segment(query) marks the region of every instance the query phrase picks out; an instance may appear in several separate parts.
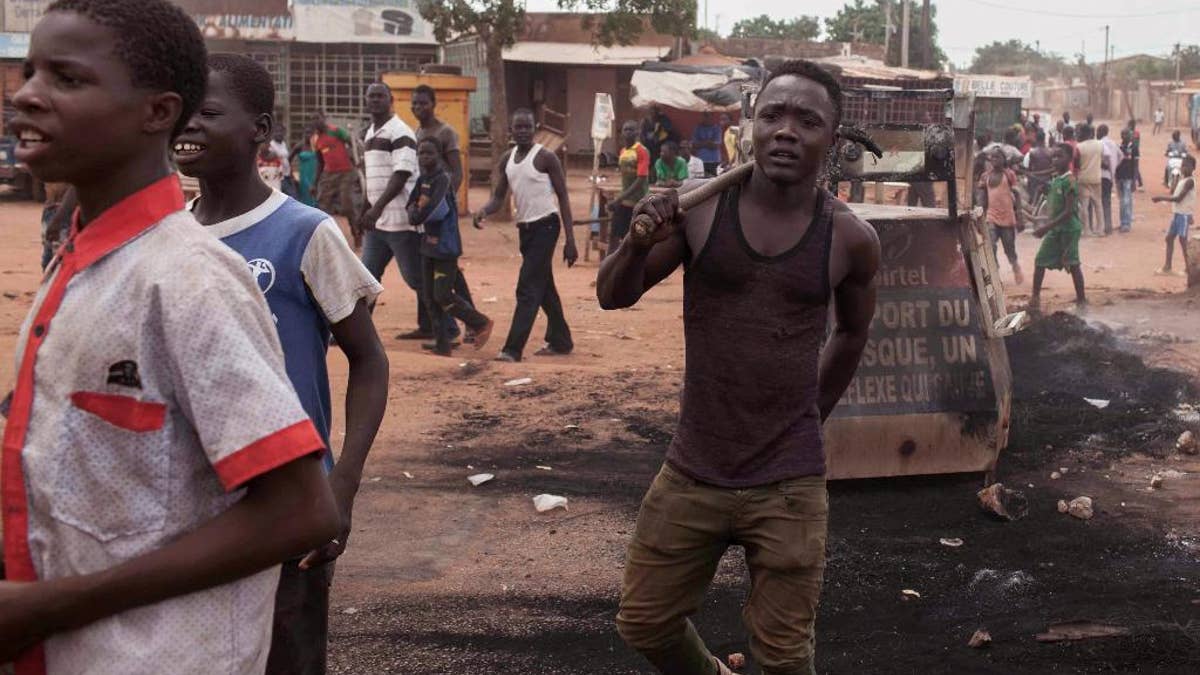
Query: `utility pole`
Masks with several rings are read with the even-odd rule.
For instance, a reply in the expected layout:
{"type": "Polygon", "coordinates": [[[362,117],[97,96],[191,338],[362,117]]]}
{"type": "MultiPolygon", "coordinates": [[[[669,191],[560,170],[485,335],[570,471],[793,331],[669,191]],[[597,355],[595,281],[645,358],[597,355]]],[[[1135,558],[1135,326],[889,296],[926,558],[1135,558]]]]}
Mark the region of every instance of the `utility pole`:
{"type": "Polygon", "coordinates": [[[1105,24],[1105,36],[1104,59],[1102,74],[1102,81],[1106,80],[1107,76],[1109,59],[1109,40],[1110,26],[1105,24]]]}
{"type": "Polygon", "coordinates": [[[930,69],[932,65],[931,34],[931,7],[930,0],[924,0],[922,10],[922,37],[923,41],[922,50],[922,65],[926,70],[930,69]]]}
{"type": "Polygon", "coordinates": [[[900,67],[908,68],[909,62],[910,16],[909,0],[900,0],[902,13],[901,42],[900,67]]]}
{"type": "Polygon", "coordinates": [[[1176,69],[1175,80],[1177,82],[1181,81],[1181,65],[1182,59],[1181,44],[1177,42],[1175,46],[1176,69]]]}
{"type": "Polygon", "coordinates": [[[885,18],[885,24],[884,61],[886,62],[890,51],[891,35],[893,31],[891,4],[890,0],[882,0],[883,9],[885,18]]]}

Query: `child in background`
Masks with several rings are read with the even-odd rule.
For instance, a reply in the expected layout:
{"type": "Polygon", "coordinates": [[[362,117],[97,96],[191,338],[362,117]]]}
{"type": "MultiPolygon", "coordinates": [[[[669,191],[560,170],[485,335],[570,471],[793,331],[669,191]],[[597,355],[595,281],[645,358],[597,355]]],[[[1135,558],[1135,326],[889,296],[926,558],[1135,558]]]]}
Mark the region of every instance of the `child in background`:
{"type": "Polygon", "coordinates": [[[1016,244],[1016,234],[1024,227],[1019,225],[1016,215],[1021,208],[1019,195],[1013,191],[1017,184],[1017,177],[1013,170],[1006,168],[1007,160],[1002,150],[996,148],[990,153],[985,170],[980,179],[979,186],[987,196],[986,215],[993,255],[997,254],[997,242],[1002,243],[1004,251],[1012,269],[1016,285],[1023,285],[1024,279],[1018,260],[1016,244]]]}
{"type": "Polygon", "coordinates": [[[689,178],[696,179],[700,179],[705,178],[707,174],[704,162],[692,152],[692,142],[684,139],[680,144],[680,157],[687,162],[689,178]]]}
{"type": "Polygon", "coordinates": [[[654,164],[655,169],[656,185],[662,187],[677,188],[690,176],[687,162],[678,155],[678,145],[673,141],[668,141],[662,145],[660,158],[654,164]]]}
{"type": "Polygon", "coordinates": [[[1047,188],[1046,208],[1051,220],[1034,230],[1035,237],[1044,238],[1035,260],[1035,271],[1029,309],[1035,311],[1040,310],[1040,294],[1046,270],[1051,269],[1067,269],[1071,275],[1074,283],[1077,308],[1081,310],[1086,307],[1084,282],[1079,255],[1079,242],[1082,231],[1082,224],[1078,217],[1078,191],[1070,171],[1075,148],[1066,143],[1055,146],[1053,157],[1053,164],[1056,174],[1047,188]]]}
{"type": "MultiPolygon", "coordinates": [[[[450,175],[443,169],[441,144],[435,136],[426,136],[418,143],[417,156],[420,175],[409,197],[407,208],[410,223],[425,228],[421,243],[424,282],[422,287],[433,327],[442,325],[447,314],[461,321],[475,332],[474,348],[479,351],[486,345],[495,323],[455,294],[454,288],[458,273],[458,259],[462,253],[457,211],[450,187],[450,175]]],[[[422,346],[440,356],[452,356],[452,347],[445,331],[435,331],[436,342],[422,346]]]]}
{"type": "Polygon", "coordinates": [[[312,148],[312,138],[310,134],[305,134],[303,141],[295,146],[289,158],[291,166],[296,168],[298,175],[298,194],[295,198],[307,206],[316,207],[317,203],[316,190],[316,178],[321,160],[321,155],[312,148]]]}
{"type": "Polygon", "coordinates": [[[273,190],[282,192],[286,158],[279,156],[270,143],[264,143],[259,148],[256,158],[258,173],[263,182],[273,190]]]}
{"type": "Polygon", "coordinates": [[[1193,175],[1196,167],[1196,159],[1189,155],[1183,158],[1181,169],[1181,178],[1171,196],[1154,196],[1152,202],[1170,202],[1172,206],[1172,218],[1166,238],[1165,266],[1158,272],[1162,274],[1171,274],[1174,242],[1178,237],[1186,271],[1189,265],[1187,246],[1189,228],[1193,221],[1196,199],[1195,179],[1193,175]]]}

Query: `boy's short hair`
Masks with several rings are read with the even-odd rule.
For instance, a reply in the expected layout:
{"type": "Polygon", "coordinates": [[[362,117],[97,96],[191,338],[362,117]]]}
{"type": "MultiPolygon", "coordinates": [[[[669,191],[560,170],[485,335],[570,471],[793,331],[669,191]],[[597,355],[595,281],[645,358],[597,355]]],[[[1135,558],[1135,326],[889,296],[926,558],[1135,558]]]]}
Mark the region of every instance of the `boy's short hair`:
{"type": "Polygon", "coordinates": [[[172,132],[172,137],[180,133],[202,101],[207,83],[206,49],[203,38],[194,20],[179,7],[164,0],[58,0],[46,8],[46,12],[73,12],[113,31],[115,38],[115,54],[129,69],[132,83],[135,87],[177,93],[182,99],[181,114],[172,132]]]}
{"type": "Polygon", "coordinates": [[[678,153],[679,149],[679,145],[674,141],[667,141],[662,144],[662,149],[665,150],[669,149],[673,152],[678,153]]]}
{"type": "Polygon", "coordinates": [[[253,59],[244,55],[231,53],[216,53],[209,56],[208,65],[210,71],[222,73],[227,77],[230,87],[246,110],[255,115],[274,114],[274,83],[266,68],[253,59]]]}
{"type": "Polygon", "coordinates": [[[412,96],[422,95],[429,98],[431,105],[436,106],[436,92],[432,87],[426,84],[421,84],[413,89],[412,96]]]}

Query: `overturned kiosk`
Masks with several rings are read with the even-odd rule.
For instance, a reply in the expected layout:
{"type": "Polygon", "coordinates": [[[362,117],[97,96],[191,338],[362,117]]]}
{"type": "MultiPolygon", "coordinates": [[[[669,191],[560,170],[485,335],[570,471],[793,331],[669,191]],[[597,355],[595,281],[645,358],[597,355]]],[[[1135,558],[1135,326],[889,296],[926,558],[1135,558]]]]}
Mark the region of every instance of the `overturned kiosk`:
{"type": "Polygon", "coordinates": [[[829,187],[851,201],[851,208],[878,231],[882,249],[877,306],[869,340],[856,375],[825,428],[830,479],[968,472],[993,472],[1000,452],[1007,445],[1011,408],[1011,375],[1004,337],[1021,328],[1027,317],[1007,312],[994,256],[981,218],[970,204],[972,116],[969,110],[955,112],[950,78],[883,78],[841,73],[845,98],[843,138],[866,137],[866,143],[843,140],[829,168],[829,187]],[[928,206],[859,202],[867,184],[872,184],[881,203],[885,185],[928,194],[928,206]]]}

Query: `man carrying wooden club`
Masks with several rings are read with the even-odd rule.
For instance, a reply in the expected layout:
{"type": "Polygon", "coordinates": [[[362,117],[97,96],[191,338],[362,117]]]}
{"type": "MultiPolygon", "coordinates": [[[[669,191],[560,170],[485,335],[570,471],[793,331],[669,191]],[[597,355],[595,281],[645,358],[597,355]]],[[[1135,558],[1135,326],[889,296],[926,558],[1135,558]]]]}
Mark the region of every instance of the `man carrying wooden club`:
{"type": "Polygon", "coordinates": [[[757,98],[753,122],[754,164],[705,183],[691,182],[683,187],[718,193],[685,210],[690,194],[650,195],[638,205],[631,234],[603,264],[596,289],[604,309],[627,308],[681,265],[687,266],[684,281],[685,375],[680,422],[663,466],[643,500],[629,550],[617,622],[622,637],[664,674],[695,675],[729,672],[707,649],[687,617],[697,611],[722,555],[731,544],[744,546],[753,587],[744,613],[752,655],[766,675],[813,674],[815,614],[823,577],[828,507],[821,427],[850,381],[864,347],[875,308],[875,277],[881,254],[875,231],[816,183],[821,167],[837,138],[842,106],[841,87],[828,72],[809,62],[791,60],[772,72],[757,98]],[[834,307],[832,332],[826,333],[829,303],[834,307]]]}

